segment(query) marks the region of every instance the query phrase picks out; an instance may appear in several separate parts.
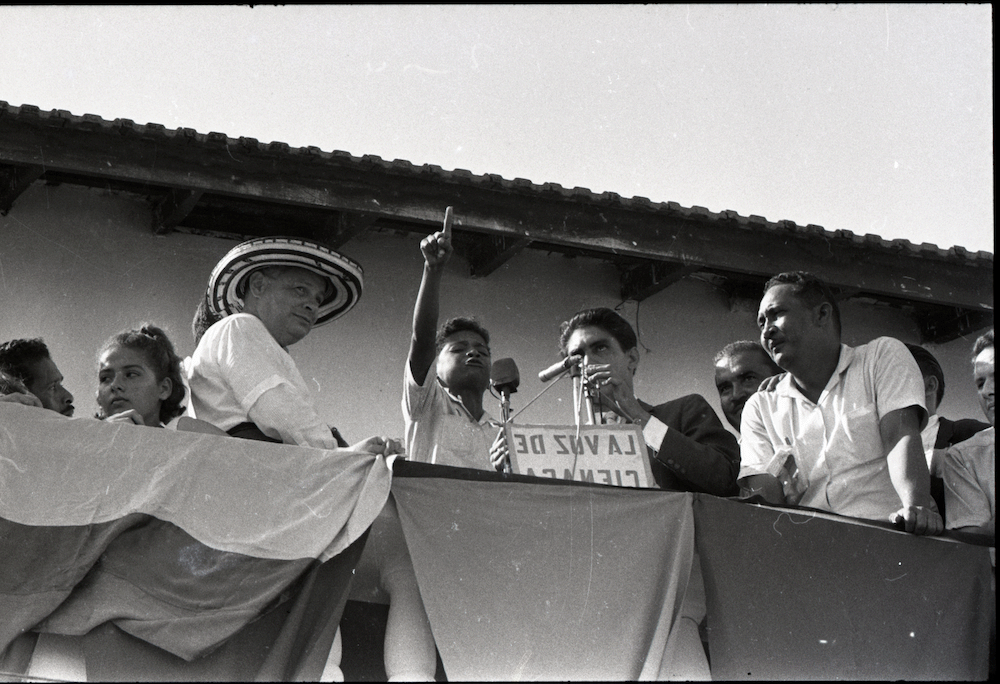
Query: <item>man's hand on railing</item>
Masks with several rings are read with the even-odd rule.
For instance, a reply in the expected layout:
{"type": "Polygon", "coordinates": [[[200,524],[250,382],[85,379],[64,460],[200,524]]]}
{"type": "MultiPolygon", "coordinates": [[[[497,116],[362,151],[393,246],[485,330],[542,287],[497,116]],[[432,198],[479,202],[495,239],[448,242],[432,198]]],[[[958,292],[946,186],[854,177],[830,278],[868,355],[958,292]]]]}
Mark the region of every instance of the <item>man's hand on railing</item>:
{"type": "Polygon", "coordinates": [[[923,506],[910,506],[902,508],[891,516],[891,521],[897,529],[919,535],[938,535],[944,530],[944,524],[940,515],[931,508],[923,506]]]}

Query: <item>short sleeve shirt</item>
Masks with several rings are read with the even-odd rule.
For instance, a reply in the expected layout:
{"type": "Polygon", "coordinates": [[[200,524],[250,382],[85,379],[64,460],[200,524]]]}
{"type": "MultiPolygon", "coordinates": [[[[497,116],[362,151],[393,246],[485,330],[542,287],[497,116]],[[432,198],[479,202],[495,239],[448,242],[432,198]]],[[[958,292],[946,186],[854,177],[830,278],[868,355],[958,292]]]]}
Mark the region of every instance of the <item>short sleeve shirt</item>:
{"type": "Polygon", "coordinates": [[[946,527],[950,529],[972,526],[980,526],[995,518],[995,429],[991,427],[962,442],[947,449],[944,456],[944,475],[946,510],[947,514],[946,527]]]}
{"type": "Polygon", "coordinates": [[[264,392],[284,384],[303,399],[303,404],[311,410],[310,392],[293,359],[277,342],[258,318],[252,315],[241,313],[229,316],[211,326],[205,333],[194,353],[186,365],[191,398],[189,411],[194,416],[226,430],[250,420],[249,411],[264,392]]]}
{"type": "Polygon", "coordinates": [[[892,338],[882,337],[854,348],[842,344],[837,367],[816,403],[809,401],[794,385],[791,374],[786,374],[773,391],[756,392],[744,405],[741,433],[741,467],[739,478],[778,471],[777,455],[792,452],[800,471],[807,477],[808,486],[799,504],[853,517],[884,520],[902,505],[889,476],[888,463],[883,450],[879,425],[882,418],[893,411],[913,406],[921,407],[921,423],[926,417],[922,376],[911,354],[901,342],[892,338]]]}
{"type": "Polygon", "coordinates": [[[410,366],[406,362],[402,408],[405,422],[407,459],[413,461],[494,471],[490,459],[490,448],[499,430],[500,424],[485,411],[477,422],[458,398],[450,393],[438,380],[433,368],[428,371],[423,386],[417,384],[411,373],[410,366]]]}

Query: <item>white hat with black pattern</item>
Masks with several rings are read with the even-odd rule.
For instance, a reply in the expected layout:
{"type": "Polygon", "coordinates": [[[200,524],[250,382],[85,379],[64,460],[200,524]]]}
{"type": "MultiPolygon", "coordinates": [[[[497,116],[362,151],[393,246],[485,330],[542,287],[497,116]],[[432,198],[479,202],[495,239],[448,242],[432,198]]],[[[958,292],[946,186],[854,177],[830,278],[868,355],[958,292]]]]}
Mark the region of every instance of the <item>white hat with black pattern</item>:
{"type": "Polygon", "coordinates": [[[351,259],[317,243],[305,239],[288,237],[264,237],[243,242],[229,251],[214,268],[209,281],[207,295],[208,304],[214,313],[224,316],[241,312],[249,274],[258,269],[273,266],[300,267],[316,273],[330,282],[332,289],[320,306],[314,327],[327,323],[343,315],[356,304],[363,290],[363,271],[361,266],[351,259]]]}

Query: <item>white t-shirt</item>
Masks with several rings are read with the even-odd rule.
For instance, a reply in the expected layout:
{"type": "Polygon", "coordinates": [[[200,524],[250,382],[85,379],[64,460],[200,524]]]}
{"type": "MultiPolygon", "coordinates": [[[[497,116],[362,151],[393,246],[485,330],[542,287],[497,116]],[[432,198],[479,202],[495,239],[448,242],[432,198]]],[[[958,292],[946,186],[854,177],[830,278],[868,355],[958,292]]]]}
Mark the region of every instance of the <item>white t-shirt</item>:
{"type": "Polygon", "coordinates": [[[228,316],[213,325],[206,331],[194,353],[184,364],[191,396],[187,414],[226,430],[245,422],[255,423],[265,434],[286,443],[328,449],[338,448],[329,426],[321,420],[315,410],[311,393],[289,353],[279,345],[260,320],[253,315],[242,313],[228,316]]]}
{"type": "Polygon", "coordinates": [[[913,406],[921,408],[921,423],[926,418],[922,377],[913,357],[901,342],[892,338],[882,337],[854,348],[842,344],[837,367],[816,403],[809,401],[794,385],[791,374],[786,374],[774,390],[757,392],[747,400],[742,416],[740,478],[765,473],[776,474],[775,453],[789,449],[794,453],[799,470],[808,478],[808,487],[798,504],[859,518],[884,520],[901,507],[902,503],[891,482],[879,428],[880,420],[893,411],[913,406]]]}
{"type": "Polygon", "coordinates": [[[406,433],[407,460],[494,471],[490,459],[490,448],[498,433],[501,424],[485,411],[478,422],[458,399],[438,382],[433,366],[428,372],[423,386],[417,384],[411,373],[409,363],[406,363],[402,404],[406,433]]]}
{"type": "Polygon", "coordinates": [[[944,477],[947,520],[947,529],[984,525],[995,518],[995,429],[991,427],[978,433],[969,439],[947,449],[944,456],[944,477]]]}

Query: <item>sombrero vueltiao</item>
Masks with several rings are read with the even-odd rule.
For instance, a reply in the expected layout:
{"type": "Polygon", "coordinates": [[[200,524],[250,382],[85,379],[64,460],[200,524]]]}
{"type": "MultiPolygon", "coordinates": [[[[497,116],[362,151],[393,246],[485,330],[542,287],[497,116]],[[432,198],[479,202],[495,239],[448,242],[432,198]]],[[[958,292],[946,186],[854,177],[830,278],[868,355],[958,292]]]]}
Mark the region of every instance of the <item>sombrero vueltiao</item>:
{"type": "Polygon", "coordinates": [[[356,262],[317,243],[299,238],[281,237],[268,237],[249,240],[234,247],[216,265],[210,277],[207,294],[208,303],[213,312],[225,316],[242,311],[247,275],[260,268],[274,266],[289,266],[303,268],[322,276],[331,283],[332,291],[320,306],[314,327],[327,323],[343,315],[357,303],[363,288],[363,269],[356,262]]]}

